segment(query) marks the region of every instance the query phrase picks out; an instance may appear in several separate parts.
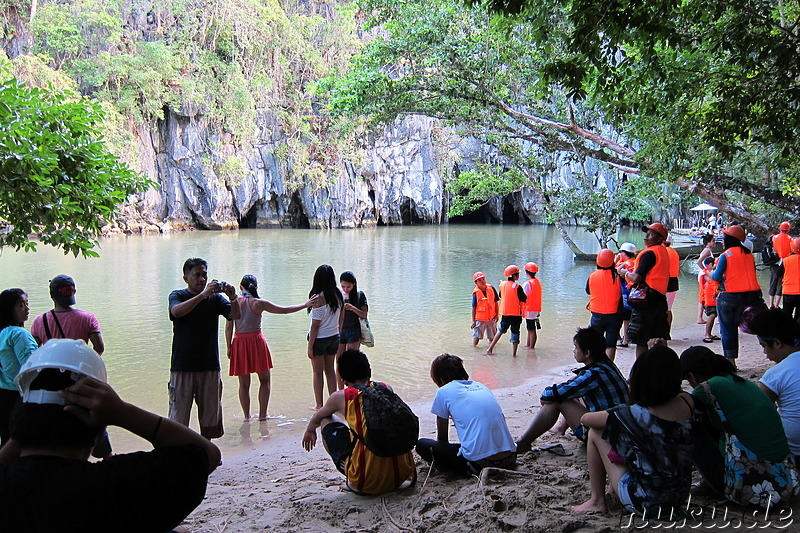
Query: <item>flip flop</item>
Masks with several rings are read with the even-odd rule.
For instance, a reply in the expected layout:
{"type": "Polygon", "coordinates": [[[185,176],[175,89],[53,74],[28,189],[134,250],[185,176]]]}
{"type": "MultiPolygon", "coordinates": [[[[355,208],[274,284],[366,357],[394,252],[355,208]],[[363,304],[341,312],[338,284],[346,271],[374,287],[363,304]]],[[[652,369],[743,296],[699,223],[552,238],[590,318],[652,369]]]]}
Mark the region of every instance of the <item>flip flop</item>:
{"type": "Polygon", "coordinates": [[[711,337],[705,337],[707,338],[703,338],[703,342],[706,343],[711,343],[715,340],[711,337]]]}
{"type": "Polygon", "coordinates": [[[564,457],[571,456],[574,454],[572,452],[565,449],[561,443],[557,444],[549,445],[537,448],[532,451],[546,451],[555,455],[564,457]]]}

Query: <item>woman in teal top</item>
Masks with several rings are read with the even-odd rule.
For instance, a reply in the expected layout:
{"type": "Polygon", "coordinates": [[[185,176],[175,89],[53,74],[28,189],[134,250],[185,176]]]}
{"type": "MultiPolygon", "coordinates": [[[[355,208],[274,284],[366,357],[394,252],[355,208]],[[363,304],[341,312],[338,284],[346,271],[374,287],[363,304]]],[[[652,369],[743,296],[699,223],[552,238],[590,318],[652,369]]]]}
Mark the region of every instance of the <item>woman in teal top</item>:
{"type": "Polygon", "coordinates": [[[37,343],[30,333],[22,327],[29,314],[29,310],[27,294],[21,289],[13,288],[0,292],[0,446],[5,443],[8,438],[10,415],[15,405],[19,402],[20,396],[14,381],[21,366],[37,348],[37,343]]]}
{"type": "Polygon", "coordinates": [[[702,346],[695,346],[684,351],[680,358],[683,376],[694,389],[693,394],[699,414],[696,424],[693,454],[693,460],[707,487],[740,505],[772,506],[786,501],[798,492],[800,485],[780,418],[773,403],[756,384],[737,375],[732,365],[723,357],[702,346]]]}

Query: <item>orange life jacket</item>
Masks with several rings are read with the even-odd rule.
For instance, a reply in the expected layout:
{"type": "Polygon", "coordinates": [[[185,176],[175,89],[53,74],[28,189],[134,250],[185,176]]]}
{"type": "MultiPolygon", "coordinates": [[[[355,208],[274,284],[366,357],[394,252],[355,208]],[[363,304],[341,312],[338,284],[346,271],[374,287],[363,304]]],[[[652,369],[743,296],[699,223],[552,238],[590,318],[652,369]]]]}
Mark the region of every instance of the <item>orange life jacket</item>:
{"type": "Polygon", "coordinates": [[[776,252],[779,257],[783,259],[789,257],[791,253],[791,244],[792,238],[787,234],[789,233],[781,232],[772,237],[772,245],[776,252]]]}
{"type": "Polygon", "coordinates": [[[719,287],[719,282],[711,280],[705,283],[704,290],[704,306],[716,306],[716,297],[717,291],[719,287]]]}
{"type": "Polygon", "coordinates": [[[588,306],[588,310],[595,313],[604,314],[614,314],[618,311],[619,301],[621,297],[621,284],[619,276],[612,276],[611,270],[599,269],[590,274],[588,280],[590,299],[588,306]]]}
{"type": "Polygon", "coordinates": [[[669,256],[667,250],[662,244],[650,246],[637,256],[635,262],[633,272],[638,270],[641,259],[645,252],[651,251],[655,254],[656,260],[655,264],[650,271],[647,272],[644,281],[649,287],[663,295],[666,295],[668,283],[670,263],[669,256]]]}
{"type": "Polygon", "coordinates": [[[783,287],[782,291],[784,295],[800,295],[800,255],[797,254],[793,254],[783,260],[784,271],[783,282],[783,287]]]}
{"type": "Polygon", "coordinates": [[[413,475],[415,468],[415,462],[411,451],[397,457],[381,457],[377,456],[367,449],[363,439],[367,435],[366,420],[363,411],[363,404],[361,396],[361,391],[353,387],[348,387],[344,390],[345,400],[345,419],[348,426],[363,438],[353,438],[354,444],[352,454],[345,460],[345,472],[350,486],[359,491],[369,494],[379,494],[392,491],[399,487],[404,481],[413,475]]]}
{"type": "Polygon", "coordinates": [[[517,290],[519,286],[515,281],[504,280],[499,286],[500,296],[499,314],[505,316],[523,316],[523,302],[520,302],[517,290]]]}
{"type": "Polygon", "coordinates": [[[497,317],[498,313],[498,308],[495,289],[490,284],[486,284],[486,290],[485,292],[476,286],[473,291],[476,300],[475,315],[475,321],[489,321],[497,317]]]}
{"type": "Polygon", "coordinates": [[[726,265],[724,275],[724,280],[722,284],[725,292],[744,292],[760,290],[760,286],[757,280],[755,266],[754,254],[750,253],[744,253],[741,247],[735,246],[727,249],[724,253],[726,257],[726,265]]]}
{"type": "Polygon", "coordinates": [[[541,312],[542,308],[542,286],[540,281],[535,278],[531,278],[526,283],[530,290],[526,291],[527,299],[523,305],[526,312],[541,312]]]}
{"type": "Polygon", "coordinates": [[[705,275],[710,270],[704,269],[698,274],[698,292],[699,302],[702,303],[704,302],[705,287],[706,283],[705,275]]]}
{"type": "Polygon", "coordinates": [[[664,246],[667,252],[669,257],[669,277],[674,278],[679,277],[680,265],[680,259],[677,251],[670,246],[668,247],[664,246]]]}

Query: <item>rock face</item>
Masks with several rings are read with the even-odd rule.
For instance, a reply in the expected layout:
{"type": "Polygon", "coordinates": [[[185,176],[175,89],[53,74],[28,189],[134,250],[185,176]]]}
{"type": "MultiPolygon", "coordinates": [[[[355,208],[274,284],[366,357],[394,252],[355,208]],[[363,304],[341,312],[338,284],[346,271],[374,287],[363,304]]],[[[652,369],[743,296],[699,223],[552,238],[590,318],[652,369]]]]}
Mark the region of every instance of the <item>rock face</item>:
{"type": "MultiPolygon", "coordinates": [[[[165,110],[165,119],[152,128],[142,126],[136,132],[140,160],[134,164],[160,186],[131,199],[109,232],[168,232],[194,228],[216,229],[288,227],[295,228],[342,228],[410,224],[441,223],[447,221],[447,194],[437,165],[436,150],[447,152],[455,167],[465,169],[497,157],[491,148],[471,138],[442,137],[435,134],[442,129],[437,119],[423,116],[409,116],[390,125],[360,157],[361,165],[342,162],[337,176],[331,176],[326,186],[293,188],[286,180],[292,163],[276,156],[285,140],[274,117],[268,114],[260,115],[258,142],[248,150],[236,151],[231,139],[209,129],[202,114],[165,110]],[[241,176],[235,179],[225,178],[219,168],[232,158],[241,162],[241,176]]],[[[531,189],[494,199],[467,220],[478,222],[530,223],[539,221],[541,209],[539,200],[531,189]]],[[[575,167],[575,160],[563,160],[554,165],[558,170],[549,178],[569,185],[573,173],[590,169],[575,167]]]]}
{"type": "Polygon", "coordinates": [[[114,229],[129,232],[160,230],[165,231],[195,227],[203,229],[224,229],[240,227],[278,227],[333,228],[422,223],[438,223],[444,220],[444,188],[434,157],[434,149],[431,134],[438,121],[429,117],[411,116],[397,122],[388,128],[360,158],[363,162],[359,167],[342,162],[339,174],[331,178],[328,185],[317,188],[306,186],[293,191],[286,179],[291,162],[281,160],[275,155],[284,139],[273,118],[268,115],[259,117],[259,141],[249,152],[234,152],[232,143],[209,130],[202,115],[185,115],[167,110],[166,118],[150,131],[143,127],[136,132],[141,158],[136,165],[160,186],[137,197],[124,210],[114,229]],[[230,157],[244,161],[244,175],[234,181],[223,179],[214,166],[230,157]],[[210,154],[208,146],[222,147],[222,153],[210,154]]]}

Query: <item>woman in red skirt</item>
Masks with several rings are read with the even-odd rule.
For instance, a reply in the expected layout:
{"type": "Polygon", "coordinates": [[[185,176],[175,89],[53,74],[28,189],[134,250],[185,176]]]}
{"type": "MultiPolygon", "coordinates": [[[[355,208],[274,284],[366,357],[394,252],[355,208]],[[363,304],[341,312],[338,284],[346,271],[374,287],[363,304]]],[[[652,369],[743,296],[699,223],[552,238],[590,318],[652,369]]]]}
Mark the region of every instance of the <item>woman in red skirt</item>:
{"type": "Polygon", "coordinates": [[[273,366],[269,349],[261,330],[261,317],[263,312],[278,314],[294,313],[312,306],[317,298],[313,297],[303,304],[285,307],[276,305],[267,300],[259,298],[257,290],[257,279],[252,275],[245,275],[240,282],[241,295],[240,304],[242,316],[234,321],[227,321],[226,328],[227,351],[230,362],[229,375],[238,377],[239,383],[238,393],[245,420],[250,419],[250,374],[257,373],[260,383],[258,395],[259,403],[259,420],[266,420],[271,389],[270,370],[273,366]]]}

